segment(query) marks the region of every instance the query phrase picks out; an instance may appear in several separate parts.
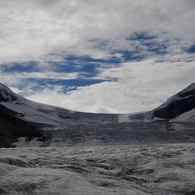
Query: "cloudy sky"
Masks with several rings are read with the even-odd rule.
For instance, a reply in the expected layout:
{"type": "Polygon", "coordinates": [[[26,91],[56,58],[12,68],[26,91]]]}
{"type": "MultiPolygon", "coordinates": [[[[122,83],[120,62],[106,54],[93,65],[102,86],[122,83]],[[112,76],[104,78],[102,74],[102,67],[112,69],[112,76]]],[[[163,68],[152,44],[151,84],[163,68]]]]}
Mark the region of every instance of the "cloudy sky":
{"type": "Polygon", "coordinates": [[[90,0],[35,0],[31,1],[21,0],[0,0],[0,68],[1,82],[9,87],[15,92],[32,100],[79,111],[92,112],[119,113],[129,113],[150,110],[158,106],[168,98],[195,81],[195,0],[98,0],[94,1],[90,0]]]}

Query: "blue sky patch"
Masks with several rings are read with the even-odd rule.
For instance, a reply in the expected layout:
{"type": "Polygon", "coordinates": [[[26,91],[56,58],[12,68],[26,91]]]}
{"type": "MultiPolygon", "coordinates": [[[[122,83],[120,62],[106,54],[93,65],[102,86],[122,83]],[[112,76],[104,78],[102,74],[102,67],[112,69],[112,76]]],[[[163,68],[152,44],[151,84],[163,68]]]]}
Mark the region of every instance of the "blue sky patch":
{"type": "Polygon", "coordinates": [[[184,51],[188,52],[186,53],[194,54],[195,52],[195,45],[192,45],[184,51]]]}
{"type": "MultiPolygon", "coordinates": [[[[60,79],[30,78],[22,79],[20,87],[16,86],[21,90],[24,89],[25,85],[24,83],[35,83],[30,89],[34,91],[44,89],[45,86],[49,87],[56,86],[64,86],[64,88],[62,87],[65,93],[71,90],[76,90],[77,87],[84,86],[88,86],[106,81],[110,81],[109,79],[105,80],[97,79],[93,79],[100,73],[99,70],[103,68],[107,68],[120,66],[120,63],[127,62],[136,61],[140,61],[152,55],[163,55],[167,53],[168,44],[166,41],[162,42],[157,42],[157,36],[154,36],[147,32],[143,31],[139,32],[135,32],[129,37],[125,39],[129,42],[137,40],[140,43],[132,50],[128,49],[110,50],[110,58],[100,58],[96,59],[91,57],[88,55],[81,56],[73,55],[69,55],[59,56],[60,61],[51,61],[53,60],[47,62],[53,70],[49,70],[50,72],[65,73],[78,73],[78,78],[74,79],[60,79]],[[117,58],[116,54],[120,54],[117,58]]],[[[41,72],[41,69],[39,69],[39,62],[32,61],[27,63],[22,64],[16,63],[11,66],[3,65],[3,71],[6,72],[26,73],[31,72],[41,72]]],[[[104,50],[107,45],[108,45],[108,41],[96,39],[88,41],[94,44],[94,46],[104,50]]],[[[195,45],[193,45],[186,51],[190,53],[195,53],[195,45]]],[[[54,53],[50,56],[54,55],[54,57],[59,54],[54,53]]],[[[114,79],[112,77],[112,82],[114,79]]]]}
{"type": "Polygon", "coordinates": [[[58,63],[54,63],[55,68],[55,72],[64,72],[68,73],[75,72],[79,72],[81,76],[89,77],[93,77],[97,75],[99,73],[98,68],[102,67],[102,63],[105,67],[105,64],[117,64],[121,63],[121,59],[114,56],[108,59],[95,59],[88,56],[76,56],[72,55],[64,58],[64,63],[60,63],[60,66],[58,63]]]}
{"type": "Polygon", "coordinates": [[[144,59],[144,57],[141,53],[138,47],[137,50],[137,51],[122,50],[118,50],[114,52],[121,54],[122,54],[122,61],[139,61],[143,59],[144,59]]]}
{"type": "MultiPolygon", "coordinates": [[[[76,79],[58,80],[57,78],[55,79],[43,79],[29,78],[31,79],[26,79],[21,82],[22,83],[32,83],[36,84],[34,85],[30,88],[27,89],[31,89],[34,91],[41,90],[45,88],[45,86],[46,86],[51,89],[55,86],[62,86],[62,91],[65,93],[69,91],[75,90],[78,87],[85,86],[89,86],[93,84],[97,84],[109,80],[105,80],[97,79],[96,80],[90,79],[84,79],[80,78],[76,79]]],[[[24,86],[22,85],[19,87],[17,87],[21,90],[22,90],[24,86]]],[[[19,94],[24,96],[25,92],[23,92],[19,94]]]]}
{"type": "Polygon", "coordinates": [[[145,31],[140,31],[142,32],[134,32],[131,36],[126,38],[126,40],[132,41],[135,40],[140,40],[138,41],[145,40],[151,40],[157,38],[157,36],[150,35],[149,33],[145,31]]]}
{"type": "Polygon", "coordinates": [[[37,68],[38,62],[34,61],[30,61],[32,62],[20,63],[15,63],[10,66],[9,66],[5,64],[6,65],[1,65],[4,72],[30,72],[37,71],[37,68]]]}
{"type": "Polygon", "coordinates": [[[87,65],[93,63],[119,63],[121,62],[120,59],[115,57],[116,56],[106,59],[99,58],[97,59],[92,58],[89,56],[76,56],[73,55],[66,57],[65,60],[68,61],[69,65],[70,64],[76,65],[74,64],[81,65],[87,65]]]}
{"type": "Polygon", "coordinates": [[[146,42],[141,45],[147,46],[147,51],[150,52],[151,52],[157,55],[163,55],[168,53],[167,50],[168,47],[166,42],[159,42],[161,43],[154,41],[150,41],[152,42],[146,42]]]}

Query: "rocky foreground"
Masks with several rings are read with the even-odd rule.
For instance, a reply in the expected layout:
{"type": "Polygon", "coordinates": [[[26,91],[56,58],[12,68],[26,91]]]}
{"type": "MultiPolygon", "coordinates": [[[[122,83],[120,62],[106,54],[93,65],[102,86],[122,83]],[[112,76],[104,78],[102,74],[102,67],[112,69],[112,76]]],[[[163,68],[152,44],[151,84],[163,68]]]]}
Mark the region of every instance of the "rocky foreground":
{"type": "Polygon", "coordinates": [[[0,194],[37,195],[44,194],[51,195],[84,195],[88,194],[95,195],[182,195],[195,195],[195,143],[185,144],[163,144],[115,146],[77,147],[49,147],[45,148],[35,147],[0,148],[0,194]]]}

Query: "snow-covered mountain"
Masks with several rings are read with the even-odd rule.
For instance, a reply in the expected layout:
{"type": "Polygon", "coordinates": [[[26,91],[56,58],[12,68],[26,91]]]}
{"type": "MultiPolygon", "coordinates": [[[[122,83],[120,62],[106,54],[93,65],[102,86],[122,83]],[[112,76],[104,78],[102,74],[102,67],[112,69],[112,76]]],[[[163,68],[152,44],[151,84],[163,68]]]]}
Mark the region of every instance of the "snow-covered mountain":
{"type": "Polygon", "coordinates": [[[78,112],[62,108],[34,102],[14,93],[11,89],[0,83],[0,105],[4,106],[9,109],[16,113],[14,115],[22,120],[39,124],[44,124],[47,128],[52,125],[52,128],[61,126],[65,127],[70,125],[81,124],[95,124],[99,123],[122,122],[147,121],[162,119],[170,120],[175,121],[188,121],[193,122],[195,117],[195,82],[186,88],[175,95],[171,97],[164,103],[155,109],[154,110],[142,113],[130,114],[101,114],[78,112]]]}
{"type": "MultiPolygon", "coordinates": [[[[132,114],[99,114],[78,112],[58,107],[38,103],[27,99],[21,96],[16,94],[6,86],[0,83],[0,146],[8,146],[15,141],[19,137],[39,137],[40,140],[48,139],[48,135],[53,138],[53,133],[55,130],[55,137],[66,137],[66,141],[69,139],[74,141],[76,143],[100,137],[109,139],[120,131],[126,133],[131,129],[136,135],[137,128],[141,128],[141,131],[148,128],[153,129],[153,126],[147,125],[145,124],[141,125],[137,123],[150,122],[159,120],[163,120],[171,122],[195,122],[195,84],[192,84],[185,89],[170,98],[163,104],[154,110],[142,113],[132,114]],[[123,122],[130,123],[134,122],[135,124],[124,125],[123,122]],[[47,138],[45,138],[45,132],[52,132],[47,134],[47,138]]],[[[132,138],[136,140],[139,138],[135,136],[132,138]]],[[[125,139],[128,135],[121,139],[125,139]]],[[[161,128],[156,126],[155,128],[161,128]]]]}
{"type": "Polygon", "coordinates": [[[98,114],[77,112],[62,108],[34,102],[14,93],[11,89],[0,83],[0,146],[9,146],[12,142],[16,141],[16,137],[38,137],[42,140],[46,139],[45,138],[45,131],[50,130],[52,131],[62,129],[70,129],[70,126],[81,125],[95,124],[104,123],[118,122],[118,115],[114,114],[98,114]]]}
{"type": "Polygon", "coordinates": [[[171,122],[186,122],[195,123],[195,83],[193,83],[187,87],[183,90],[171,97],[165,102],[161,105],[153,110],[146,112],[134,114],[131,114],[121,115],[122,120],[120,121],[124,122],[128,122],[143,121],[147,122],[150,121],[154,121],[165,120],[171,122]]]}
{"type": "Polygon", "coordinates": [[[99,114],[87,113],[77,112],[70,110],[44,104],[39,104],[41,103],[34,102],[14,93],[14,92],[4,85],[0,83],[0,105],[2,105],[11,110],[17,113],[16,116],[21,119],[27,121],[35,123],[40,124],[55,126],[65,126],[79,124],[97,123],[104,122],[114,122],[118,121],[118,115],[114,114],[99,114]]]}
{"type": "Polygon", "coordinates": [[[157,108],[152,111],[152,118],[156,118],[171,119],[171,121],[178,122],[195,122],[195,82],[184,89],[168,99],[168,100],[157,108]]]}

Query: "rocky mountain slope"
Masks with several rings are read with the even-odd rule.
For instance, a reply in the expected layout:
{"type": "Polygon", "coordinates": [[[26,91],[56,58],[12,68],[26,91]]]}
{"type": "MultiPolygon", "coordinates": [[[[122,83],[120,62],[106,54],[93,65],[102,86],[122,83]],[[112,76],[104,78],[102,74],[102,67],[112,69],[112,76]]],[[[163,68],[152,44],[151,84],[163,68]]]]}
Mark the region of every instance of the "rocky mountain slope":
{"type": "Polygon", "coordinates": [[[167,101],[157,108],[153,110],[153,118],[158,117],[156,118],[172,119],[175,121],[186,121],[195,122],[193,119],[193,118],[195,115],[195,83],[193,83],[186,88],[170,98],[167,101]],[[186,116],[188,115],[188,117],[185,117],[184,118],[181,116],[185,116],[183,114],[186,116]],[[190,115],[189,113],[190,111],[190,115]]]}
{"type": "Polygon", "coordinates": [[[60,134],[60,136],[69,136],[69,139],[74,140],[78,138],[81,142],[86,139],[87,136],[92,135],[97,139],[97,137],[104,137],[103,131],[107,132],[107,134],[113,136],[113,129],[119,132],[121,128],[126,131],[130,128],[136,129],[137,125],[140,128],[146,125],[140,125],[136,122],[149,122],[163,120],[173,122],[195,122],[195,84],[192,84],[185,89],[168,99],[164,104],[153,110],[148,112],[136,114],[99,114],[78,112],[57,107],[38,103],[29,100],[12,92],[8,87],[0,83],[0,147],[4,146],[8,146],[13,142],[15,142],[17,137],[27,137],[31,139],[33,137],[38,137],[39,140],[48,140],[48,135],[52,137],[54,131],[58,132],[58,138],[60,130],[64,130],[60,134]],[[123,122],[135,122],[135,124],[124,127],[123,122]],[[45,138],[45,132],[47,132],[47,138],[45,138]]]}
{"type": "Polygon", "coordinates": [[[35,102],[29,100],[23,97],[18,95],[13,92],[8,88],[2,84],[0,84],[0,105],[2,105],[16,113],[17,117],[21,119],[22,120],[39,124],[42,124],[48,127],[49,126],[55,126],[57,127],[62,126],[66,126],[78,124],[89,124],[93,123],[112,122],[118,122],[118,115],[114,114],[97,114],[89,113],[77,112],[62,108],[48,105],[35,102]]]}
{"type": "Polygon", "coordinates": [[[29,100],[21,96],[16,94],[6,86],[0,83],[0,146],[9,146],[13,142],[19,137],[39,137],[41,140],[44,139],[43,131],[50,130],[69,129],[71,126],[85,124],[96,124],[103,123],[118,122],[118,114],[98,114],[77,112],[53,106],[37,103],[29,100]]]}
{"type": "Polygon", "coordinates": [[[2,105],[0,105],[0,147],[5,147],[10,145],[10,143],[17,141],[16,137],[23,137],[21,136],[30,137],[42,137],[43,135],[43,131],[39,130],[32,124],[22,120],[19,118],[17,116],[18,113],[11,110],[2,105]]]}

